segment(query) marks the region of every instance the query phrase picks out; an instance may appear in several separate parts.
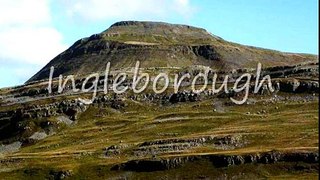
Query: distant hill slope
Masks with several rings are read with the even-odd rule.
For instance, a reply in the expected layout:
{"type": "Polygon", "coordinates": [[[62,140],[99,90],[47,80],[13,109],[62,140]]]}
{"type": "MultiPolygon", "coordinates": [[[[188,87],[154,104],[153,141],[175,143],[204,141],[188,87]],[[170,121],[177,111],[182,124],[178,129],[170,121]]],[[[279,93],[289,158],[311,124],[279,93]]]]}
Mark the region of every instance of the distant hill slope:
{"type": "Polygon", "coordinates": [[[318,61],[318,56],[305,54],[286,53],[277,51],[247,46],[242,45],[226,41],[219,37],[212,35],[204,29],[184,25],[180,25],[158,22],[123,21],[115,23],[107,30],[89,37],[81,39],[76,42],[68,49],[53,59],[43,68],[27,81],[29,82],[48,78],[51,65],[55,67],[54,77],[61,75],[72,75],[88,74],[96,72],[104,71],[106,63],[110,61],[112,68],[122,68],[133,67],[138,59],[141,63],[141,67],[188,67],[194,65],[202,65],[209,66],[214,69],[221,69],[228,70],[236,68],[254,68],[258,62],[262,63],[264,67],[271,66],[277,66],[299,64],[306,62],[311,62],[318,61]]]}

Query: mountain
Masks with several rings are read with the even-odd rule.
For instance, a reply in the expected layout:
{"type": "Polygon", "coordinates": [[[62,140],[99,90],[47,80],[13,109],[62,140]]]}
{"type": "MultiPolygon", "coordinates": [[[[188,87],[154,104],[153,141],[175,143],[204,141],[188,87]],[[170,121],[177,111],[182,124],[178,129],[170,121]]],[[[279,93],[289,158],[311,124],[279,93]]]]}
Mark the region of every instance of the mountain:
{"type": "MultiPolygon", "coordinates": [[[[190,26],[151,22],[127,21],[116,23],[104,32],[78,41],[67,50],[55,58],[24,85],[0,89],[0,179],[319,179],[319,65],[317,56],[300,54],[286,53],[241,45],[229,42],[210,34],[206,30],[190,26]],[[141,61],[142,67],[167,67],[142,69],[141,72],[150,74],[151,78],[140,82],[147,83],[146,90],[139,93],[134,92],[132,72],[125,71],[128,76],[118,87],[122,89],[128,87],[127,91],[119,94],[114,90],[122,72],[135,64],[137,60],[141,61]],[[74,81],[75,87],[82,90],[75,92],[71,81],[65,84],[63,91],[59,92],[60,82],[55,79],[49,85],[53,88],[50,94],[48,83],[40,80],[48,78],[51,65],[55,67],[56,76],[62,73],[80,75],[74,81]],[[170,79],[167,89],[161,94],[154,91],[155,74],[166,73],[170,79]],[[243,69],[255,67],[257,62],[261,62],[263,66],[260,79],[266,79],[259,91],[254,91],[258,77],[255,70],[243,69]],[[198,71],[204,67],[193,65],[207,65],[219,71],[215,82],[213,79],[213,71],[208,72],[208,81],[201,78],[198,71]],[[103,71],[108,61],[112,68],[109,75],[102,74],[94,79],[88,80],[81,76],[92,72],[103,71]],[[176,93],[174,90],[173,75],[188,76],[176,93]],[[203,92],[194,92],[192,87],[195,77],[199,77],[194,88],[199,89],[208,84],[203,92]],[[233,103],[232,99],[247,100],[241,105],[233,103]],[[270,90],[266,76],[270,74],[270,83],[276,91],[270,90]],[[218,92],[212,91],[215,86],[222,90],[218,92]],[[86,91],[91,85],[96,90],[86,91]],[[246,83],[242,77],[247,78],[246,83]]],[[[157,90],[166,84],[159,80],[157,90]]]]}
{"type": "Polygon", "coordinates": [[[213,35],[204,29],[199,28],[186,25],[181,25],[158,22],[122,21],[114,24],[105,31],[77,41],[69,48],[57,56],[31,78],[27,82],[37,81],[48,78],[51,66],[55,67],[54,78],[61,74],[66,75],[85,75],[94,72],[104,71],[107,62],[111,62],[111,68],[124,68],[133,67],[137,61],[141,61],[141,67],[188,67],[194,65],[200,65],[209,66],[214,69],[221,70],[229,70],[241,68],[255,68],[258,62],[262,63],[264,67],[291,65],[318,61],[318,56],[312,55],[292,53],[287,53],[271,50],[247,46],[229,42],[217,36],[213,35]]]}

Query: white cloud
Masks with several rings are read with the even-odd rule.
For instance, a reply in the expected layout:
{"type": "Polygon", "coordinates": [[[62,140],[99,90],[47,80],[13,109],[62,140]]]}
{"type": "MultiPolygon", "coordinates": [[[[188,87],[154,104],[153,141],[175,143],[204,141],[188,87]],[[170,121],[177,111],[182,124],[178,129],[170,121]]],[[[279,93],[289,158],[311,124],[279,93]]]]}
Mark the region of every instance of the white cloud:
{"type": "MultiPolygon", "coordinates": [[[[22,83],[20,79],[27,80],[32,74],[37,72],[39,68],[47,63],[55,56],[64,50],[66,47],[63,43],[62,35],[52,26],[50,10],[50,0],[0,0],[0,65],[2,69],[6,69],[6,72],[10,72],[16,75],[20,83],[22,83]]],[[[2,82],[7,81],[6,74],[0,73],[2,84],[9,84],[9,82],[5,83],[2,82]]]]}
{"type": "Polygon", "coordinates": [[[33,24],[46,23],[50,21],[50,16],[49,5],[48,7],[49,2],[46,0],[0,0],[0,26],[13,25],[21,25],[25,24],[28,25],[33,24]]]}
{"type": "Polygon", "coordinates": [[[44,65],[55,56],[66,48],[62,43],[62,37],[60,33],[54,29],[50,27],[43,27],[23,26],[18,27],[11,27],[0,30],[0,62],[9,60],[20,63],[24,63],[40,65],[44,65]]]}
{"type": "Polygon", "coordinates": [[[176,15],[184,17],[189,17],[189,15],[193,13],[193,8],[190,4],[189,0],[131,0],[60,0],[62,1],[70,16],[75,17],[79,16],[83,19],[90,20],[99,20],[122,19],[134,18],[167,17],[171,17],[176,15]]]}
{"type": "Polygon", "coordinates": [[[174,0],[175,6],[174,4],[174,9],[180,14],[181,14],[186,17],[188,17],[196,10],[190,5],[190,1],[188,0],[174,0]]]}

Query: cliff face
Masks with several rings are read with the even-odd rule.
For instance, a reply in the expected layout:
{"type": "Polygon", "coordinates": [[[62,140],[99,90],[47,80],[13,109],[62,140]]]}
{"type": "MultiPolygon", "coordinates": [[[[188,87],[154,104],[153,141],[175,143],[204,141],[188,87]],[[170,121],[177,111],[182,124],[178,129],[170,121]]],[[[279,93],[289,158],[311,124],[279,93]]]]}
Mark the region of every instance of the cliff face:
{"type": "Polygon", "coordinates": [[[48,78],[51,65],[55,67],[54,78],[60,74],[67,75],[85,75],[94,72],[104,71],[106,63],[111,61],[111,68],[120,68],[118,69],[133,67],[136,61],[141,61],[141,67],[188,67],[194,65],[204,65],[219,70],[221,69],[228,70],[235,68],[254,68],[259,61],[266,67],[271,66],[278,66],[298,64],[306,62],[315,62],[318,58],[317,56],[300,54],[286,53],[241,45],[229,42],[222,39],[209,33],[203,29],[189,26],[155,22],[124,21],[113,24],[110,28],[103,32],[77,41],[68,49],[50,61],[47,65],[31,78],[28,82],[40,80],[48,78]]]}

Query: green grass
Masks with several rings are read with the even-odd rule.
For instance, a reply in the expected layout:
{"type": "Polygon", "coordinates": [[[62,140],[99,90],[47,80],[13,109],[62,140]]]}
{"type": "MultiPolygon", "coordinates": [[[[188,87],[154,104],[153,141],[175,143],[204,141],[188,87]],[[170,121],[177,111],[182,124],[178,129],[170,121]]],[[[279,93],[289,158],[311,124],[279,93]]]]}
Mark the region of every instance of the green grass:
{"type": "MultiPolygon", "coordinates": [[[[80,169],[91,165],[111,166],[112,164],[124,162],[133,158],[131,154],[133,148],[140,143],[157,139],[178,138],[189,138],[210,135],[243,135],[249,143],[244,147],[231,150],[219,150],[209,146],[204,146],[175,154],[169,153],[158,154],[159,156],[209,153],[228,154],[241,154],[251,152],[261,152],[273,150],[287,151],[304,150],[318,150],[318,101],[305,102],[285,101],[266,106],[264,101],[271,97],[256,96],[257,103],[253,105],[224,105],[224,112],[213,112],[212,101],[220,101],[222,105],[230,99],[210,99],[199,102],[189,103],[181,103],[165,106],[128,100],[125,101],[127,105],[124,109],[116,110],[109,107],[103,107],[93,106],[80,116],[78,123],[61,131],[33,145],[22,148],[19,152],[8,155],[6,158],[19,160],[19,163],[10,163],[5,167],[2,163],[0,166],[14,171],[31,167],[38,168],[44,167],[77,171],[84,173],[80,169]],[[110,145],[127,145],[119,157],[104,158],[104,149],[110,145]],[[257,114],[264,109],[265,114],[257,114]],[[162,118],[167,120],[159,122],[162,118]]],[[[277,178],[291,175],[286,173],[271,175],[277,178]]]]}

